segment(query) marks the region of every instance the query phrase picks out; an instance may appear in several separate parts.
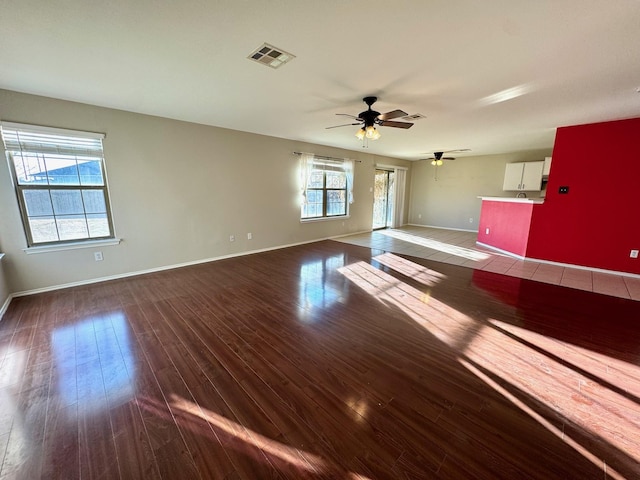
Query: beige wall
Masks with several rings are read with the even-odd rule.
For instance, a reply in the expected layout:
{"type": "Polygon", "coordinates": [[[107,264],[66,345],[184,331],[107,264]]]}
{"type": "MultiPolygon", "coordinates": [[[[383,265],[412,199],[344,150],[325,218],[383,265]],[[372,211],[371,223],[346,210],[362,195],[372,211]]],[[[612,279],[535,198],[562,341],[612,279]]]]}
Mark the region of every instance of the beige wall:
{"type": "Polygon", "coordinates": [[[427,160],[414,162],[412,166],[410,196],[409,224],[424,225],[477,231],[481,204],[477,196],[515,196],[515,192],[504,192],[502,188],[506,163],[541,160],[551,155],[551,149],[506,154],[465,157],[460,157],[453,161],[445,161],[443,166],[438,167],[437,180],[435,178],[435,167],[427,160]]]}
{"type": "Polygon", "coordinates": [[[0,161],[0,241],[7,256],[3,259],[9,290],[14,293],[89,280],[330,237],[371,229],[374,164],[381,163],[410,167],[410,162],[368,154],[206,126],[70,102],[0,90],[0,120],[106,133],[104,146],[112,209],[117,237],[124,239],[119,245],[26,255],[23,251],[25,242],[7,162],[0,161]],[[356,159],[354,180],[354,201],[349,219],[316,222],[302,224],[299,220],[298,160],[292,151],[303,151],[324,155],[356,159]],[[93,253],[98,250],[103,251],[104,261],[95,263],[93,253]],[[229,235],[235,235],[237,241],[229,243],[229,235]],[[253,240],[247,240],[247,232],[253,233],[253,240]]]}

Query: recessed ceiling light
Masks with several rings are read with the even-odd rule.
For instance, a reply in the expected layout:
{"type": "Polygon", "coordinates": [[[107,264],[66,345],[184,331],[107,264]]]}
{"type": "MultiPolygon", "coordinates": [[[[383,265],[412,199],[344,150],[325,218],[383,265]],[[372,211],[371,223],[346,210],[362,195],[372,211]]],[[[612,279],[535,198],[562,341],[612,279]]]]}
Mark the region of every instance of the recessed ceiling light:
{"type": "Polygon", "coordinates": [[[295,58],[295,55],[291,54],[269,44],[265,43],[253,51],[247,58],[261,64],[275,69],[280,67],[291,60],[295,58]]]}

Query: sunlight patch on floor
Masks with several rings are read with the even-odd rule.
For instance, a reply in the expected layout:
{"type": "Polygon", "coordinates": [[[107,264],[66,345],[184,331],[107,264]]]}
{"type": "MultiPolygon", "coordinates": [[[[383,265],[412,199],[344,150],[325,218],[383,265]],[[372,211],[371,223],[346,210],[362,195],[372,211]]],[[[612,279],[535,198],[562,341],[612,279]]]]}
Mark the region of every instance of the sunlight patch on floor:
{"type": "MultiPolygon", "coordinates": [[[[169,405],[172,410],[185,413],[207,422],[218,436],[230,436],[240,441],[250,449],[261,450],[275,463],[281,461],[312,473],[322,473],[332,471],[331,465],[320,456],[305,450],[288,445],[262,435],[215,412],[202,407],[175,394],[170,394],[169,405]]],[[[347,478],[355,480],[371,480],[367,477],[353,472],[347,472],[347,478]]]]}
{"type": "MultiPolygon", "coordinates": [[[[630,392],[628,386],[635,383],[640,376],[640,368],[581,347],[555,339],[495,319],[476,320],[423,292],[365,262],[359,262],[338,269],[343,275],[378,301],[397,308],[439,340],[455,350],[462,365],[590,461],[607,472],[608,477],[622,480],[622,476],[607,466],[605,460],[600,459],[566,432],[545,418],[519,396],[526,396],[544,404],[572,424],[605,442],[636,461],[640,461],[640,437],[634,442],[630,440],[640,429],[639,393],[637,385],[630,392]],[[628,426],[623,435],[611,430],[608,425],[619,425],[621,421],[628,426]],[[610,369],[618,369],[611,377],[606,376],[610,369]],[[601,371],[592,369],[597,364],[601,371]]],[[[400,266],[392,257],[375,257],[376,261],[391,268],[400,266]]],[[[403,265],[398,271],[414,272],[420,271],[403,265]]]]}
{"type": "Polygon", "coordinates": [[[396,230],[385,230],[380,232],[383,235],[421,246],[471,260],[478,261],[489,259],[491,255],[486,253],[463,247],[419,236],[396,230]]]}
{"type": "Polygon", "coordinates": [[[446,275],[410,261],[391,253],[384,253],[373,258],[373,260],[424,285],[427,286],[433,286],[442,280],[446,278],[446,275]]]}
{"type": "MultiPolygon", "coordinates": [[[[586,448],[571,438],[525,403],[520,400],[499,384],[481,371],[472,364],[463,358],[458,361],[472,373],[515,405],[535,420],[554,435],[570,446],[599,468],[604,468],[605,466],[603,461],[593,454],[586,448]]],[[[608,477],[618,480],[625,480],[623,476],[609,468],[606,470],[608,477]]]]}
{"type": "Polygon", "coordinates": [[[10,432],[6,446],[0,444],[0,453],[4,451],[4,457],[0,462],[0,470],[5,465],[19,465],[28,456],[29,448],[29,440],[26,436],[24,426],[25,421],[15,395],[11,391],[19,392],[21,381],[26,366],[28,350],[20,350],[7,348],[0,356],[3,360],[0,369],[0,421],[9,421],[15,415],[14,422],[0,425],[1,430],[10,432]]]}
{"type": "Polygon", "coordinates": [[[429,294],[425,293],[378,269],[365,262],[358,262],[338,269],[338,271],[378,301],[397,308],[418,324],[429,331],[441,341],[453,348],[459,348],[458,342],[461,337],[463,338],[475,323],[473,319],[449,307],[429,294]]]}
{"type": "Polygon", "coordinates": [[[184,399],[172,393],[171,398],[171,407],[183,411],[207,421],[216,430],[220,430],[227,434],[232,435],[241,440],[263,450],[267,453],[296,466],[310,471],[321,470],[325,468],[326,463],[321,457],[281,443],[264,436],[239,425],[229,425],[236,422],[234,422],[210,410],[203,408],[192,402],[184,399]],[[299,454],[304,453],[304,460],[299,454]]]}
{"type": "Polygon", "coordinates": [[[26,363],[28,350],[22,350],[6,348],[0,355],[3,359],[0,365],[0,388],[11,386],[19,382],[22,377],[26,363]]]}
{"type": "Polygon", "coordinates": [[[490,319],[489,324],[471,342],[465,352],[467,358],[479,364],[498,377],[506,380],[519,390],[547,405],[563,417],[610,444],[640,462],[640,436],[636,435],[637,441],[629,445],[629,435],[622,436],[610,429],[609,425],[626,425],[627,432],[640,432],[640,412],[638,408],[639,397],[628,388],[638,389],[635,378],[640,378],[640,368],[619,364],[624,363],[593,351],[585,349],[506,323],[490,319]],[[618,373],[608,374],[608,364],[635,370],[624,375],[618,373]]]}

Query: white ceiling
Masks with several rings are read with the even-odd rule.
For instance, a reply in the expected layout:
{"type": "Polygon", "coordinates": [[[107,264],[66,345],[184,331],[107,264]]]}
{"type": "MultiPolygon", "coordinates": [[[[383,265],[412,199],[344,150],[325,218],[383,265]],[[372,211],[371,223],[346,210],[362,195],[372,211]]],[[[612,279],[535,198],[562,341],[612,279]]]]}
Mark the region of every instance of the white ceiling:
{"type": "Polygon", "coordinates": [[[552,147],[556,127],[640,116],[640,0],[351,0],[253,0],[119,0],[96,2],[81,0],[2,0],[0,11],[0,88],[354,150],[363,148],[354,135],[358,127],[324,128],[349,122],[335,113],[357,114],[366,108],[361,97],[377,94],[376,111],[400,110],[427,115],[408,130],[381,127],[382,138],[369,144],[368,152],[413,160],[426,157],[423,152],[464,148],[472,149],[468,156],[552,147]],[[297,56],[277,71],[246,59],[264,41],[297,56]],[[491,95],[517,86],[525,94],[512,100],[491,104],[491,95]]]}

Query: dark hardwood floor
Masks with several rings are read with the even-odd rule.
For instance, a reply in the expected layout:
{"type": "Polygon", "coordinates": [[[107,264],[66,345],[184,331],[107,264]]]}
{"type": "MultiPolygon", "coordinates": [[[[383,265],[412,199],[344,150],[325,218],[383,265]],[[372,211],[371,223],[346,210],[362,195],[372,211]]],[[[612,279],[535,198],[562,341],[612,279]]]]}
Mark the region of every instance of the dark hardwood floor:
{"type": "Polygon", "coordinates": [[[179,269],[14,299],[0,326],[0,479],[272,479],[470,479],[640,479],[640,303],[541,283],[327,241],[179,269]]]}

